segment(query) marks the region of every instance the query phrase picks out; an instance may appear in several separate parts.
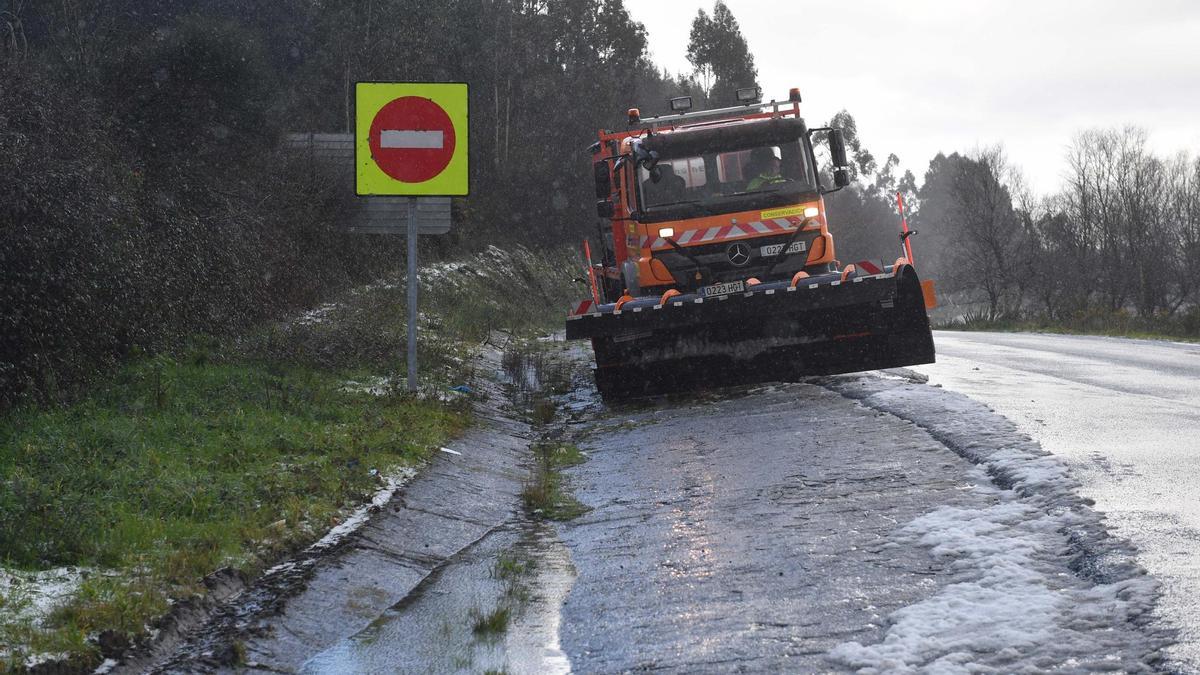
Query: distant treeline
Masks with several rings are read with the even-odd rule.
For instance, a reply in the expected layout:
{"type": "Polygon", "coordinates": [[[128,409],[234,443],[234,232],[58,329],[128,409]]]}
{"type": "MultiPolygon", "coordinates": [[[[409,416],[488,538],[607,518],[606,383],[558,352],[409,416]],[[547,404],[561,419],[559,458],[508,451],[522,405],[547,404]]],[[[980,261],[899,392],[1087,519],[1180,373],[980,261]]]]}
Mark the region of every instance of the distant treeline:
{"type": "Polygon", "coordinates": [[[1136,325],[1143,330],[1200,335],[1200,158],[1181,153],[1163,159],[1147,150],[1147,132],[1139,127],[1086,131],[1076,135],[1066,154],[1067,175],[1060,192],[1046,196],[1032,195],[998,146],[966,154],[937,155],[931,163],[920,192],[918,223],[922,242],[930,252],[930,271],[943,279],[949,290],[964,292],[983,309],[970,317],[992,322],[1031,320],[1088,330],[1108,330],[1109,324],[1136,325]]]}

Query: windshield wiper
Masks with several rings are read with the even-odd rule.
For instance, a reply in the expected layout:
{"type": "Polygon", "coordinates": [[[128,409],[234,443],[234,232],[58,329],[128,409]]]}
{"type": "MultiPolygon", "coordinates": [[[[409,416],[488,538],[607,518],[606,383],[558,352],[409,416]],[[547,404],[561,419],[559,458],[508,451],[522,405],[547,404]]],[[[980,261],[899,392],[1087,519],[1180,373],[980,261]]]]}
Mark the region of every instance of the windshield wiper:
{"type": "Polygon", "coordinates": [[[728,196],[742,196],[750,194],[754,194],[776,192],[780,191],[786,183],[778,183],[770,186],[753,190],[742,191],[733,193],[728,196]]]}
{"type": "Polygon", "coordinates": [[[652,208],[655,208],[665,206],[671,206],[691,204],[701,203],[704,200],[698,199],[693,200],[685,200],[681,201],[665,202],[651,205],[652,208]]]}
{"type": "Polygon", "coordinates": [[[655,204],[650,207],[652,209],[667,208],[671,208],[688,205],[693,205],[697,206],[705,213],[711,215],[711,211],[706,205],[704,199],[697,199],[674,202],[670,202],[659,204],[655,204]]]}

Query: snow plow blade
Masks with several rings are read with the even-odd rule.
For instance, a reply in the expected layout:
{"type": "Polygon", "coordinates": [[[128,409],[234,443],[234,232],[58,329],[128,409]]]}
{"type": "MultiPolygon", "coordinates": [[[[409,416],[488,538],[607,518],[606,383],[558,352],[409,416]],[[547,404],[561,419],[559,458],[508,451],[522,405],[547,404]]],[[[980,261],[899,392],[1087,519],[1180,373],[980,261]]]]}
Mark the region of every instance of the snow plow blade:
{"type": "Polygon", "coordinates": [[[601,394],[611,399],[771,381],[792,381],[804,377],[897,367],[934,362],[934,346],[921,284],[912,266],[904,265],[873,275],[842,275],[835,273],[800,280],[797,286],[782,281],[751,286],[743,292],[711,298],[694,294],[671,297],[663,305],[658,298],[640,298],[624,303],[619,310],[612,304],[594,306],[567,318],[567,339],[591,339],[596,357],[595,381],[601,394]]]}

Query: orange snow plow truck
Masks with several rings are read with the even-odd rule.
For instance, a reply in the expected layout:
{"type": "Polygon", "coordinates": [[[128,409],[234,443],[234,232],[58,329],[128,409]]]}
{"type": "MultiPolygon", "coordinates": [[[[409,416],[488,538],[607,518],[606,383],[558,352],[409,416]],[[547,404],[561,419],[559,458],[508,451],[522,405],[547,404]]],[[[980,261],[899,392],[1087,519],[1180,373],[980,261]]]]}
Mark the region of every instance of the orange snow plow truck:
{"type": "Polygon", "coordinates": [[[787,100],[762,103],[758,88],[738,90],[736,107],[692,112],[690,97],[671,99],[671,114],[644,119],[631,108],[626,131],[602,131],[591,149],[601,236],[601,261],[593,262],[589,244],[584,244],[591,298],[580,303],[566,320],[566,338],[592,340],[597,388],[606,397],[632,396],[723,384],[789,380],[803,376],[850,372],[934,362],[934,348],[927,311],[934,304],[932,282],[921,283],[913,265],[907,224],[900,235],[903,256],[890,263],[866,261],[843,265],[838,261],[822,197],[849,184],[845,145],[840,129],[808,129],[800,115],[800,90],[792,89],[787,100]],[[813,135],[819,132],[828,140],[834,187],[823,186],[813,148],[813,135]]]}

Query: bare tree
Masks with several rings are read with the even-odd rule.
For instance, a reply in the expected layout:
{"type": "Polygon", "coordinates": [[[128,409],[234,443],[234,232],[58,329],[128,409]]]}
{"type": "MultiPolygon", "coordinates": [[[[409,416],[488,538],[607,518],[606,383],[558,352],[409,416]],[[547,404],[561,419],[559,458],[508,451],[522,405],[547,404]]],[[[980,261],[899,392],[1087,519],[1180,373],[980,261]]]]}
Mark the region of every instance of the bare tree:
{"type": "Polygon", "coordinates": [[[1019,310],[1030,256],[1028,227],[1014,208],[1012,195],[1025,193],[1020,172],[1009,163],[1001,146],[979,149],[970,156],[953,155],[935,159],[922,190],[922,228],[929,226],[937,235],[940,246],[939,269],[951,289],[981,294],[987,305],[987,319],[994,320],[1019,310]]]}
{"type": "Polygon", "coordinates": [[[1185,159],[1167,163],[1155,157],[1147,150],[1148,134],[1144,129],[1132,126],[1119,129],[1089,130],[1076,136],[1067,155],[1071,173],[1064,196],[1064,214],[1081,245],[1073,249],[1074,262],[1109,311],[1122,311],[1132,306],[1143,316],[1173,312],[1180,304],[1181,227],[1186,230],[1186,208],[1180,208],[1189,191],[1185,159]]]}

